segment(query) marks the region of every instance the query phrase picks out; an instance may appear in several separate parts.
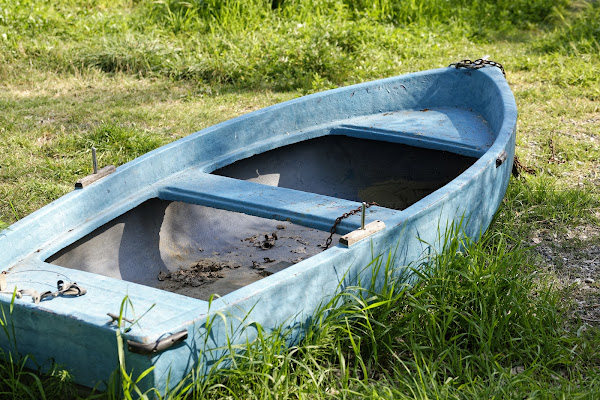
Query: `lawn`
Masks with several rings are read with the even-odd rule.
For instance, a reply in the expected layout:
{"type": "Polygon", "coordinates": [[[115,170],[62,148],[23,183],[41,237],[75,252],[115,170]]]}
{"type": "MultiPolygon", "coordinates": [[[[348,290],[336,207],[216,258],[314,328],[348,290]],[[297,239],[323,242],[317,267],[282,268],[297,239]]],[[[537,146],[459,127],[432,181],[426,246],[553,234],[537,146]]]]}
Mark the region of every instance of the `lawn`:
{"type": "MultiPolygon", "coordinates": [[[[300,345],[287,349],[281,334],[267,336],[249,346],[232,368],[201,379],[191,376],[179,385],[190,398],[596,398],[600,392],[600,132],[600,2],[576,0],[504,0],[475,2],[463,0],[244,0],[0,0],[0,230],[72,190],[75,181],[91,172],[90,148],[97,147],[100,165],[121,165],[162,145],[216,123],[276,103],[326,89],[431,68],[486,55],[503,64],[518,105],[517,157],[525,168],[510,182],[508,193],[490,229],[477,244],[448,237],[447,250],[434,259],[414,288],[390,280],[387,291],[340,294],[300,345]]],[[[0,365],[0,394],[16,398],[63,398],[71,396],[139,397],[132,382],[116,379],[105,394],[91,394],[73,385],[69,372],[58,366],[47,373],[22,369],[25,357],[3,350],[7,361],[0,365]]]]}

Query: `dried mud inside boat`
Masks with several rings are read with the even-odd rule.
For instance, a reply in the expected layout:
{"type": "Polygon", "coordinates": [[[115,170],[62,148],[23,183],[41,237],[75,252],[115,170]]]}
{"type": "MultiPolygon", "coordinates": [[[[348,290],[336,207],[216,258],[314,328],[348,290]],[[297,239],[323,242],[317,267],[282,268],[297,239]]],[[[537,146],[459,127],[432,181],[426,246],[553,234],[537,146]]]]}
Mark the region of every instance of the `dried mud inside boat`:
{"type": "Polygon", "coordinates": [[[82,270],[161,289],[204,300],[215,294],[222,296],[287,267],[322,251],[322,245],[328,237],[329,233],[283,221],[277,221],[188,203],[151,199],[108,223],[50,257],[47,261],[64,267],[82,270]]]}
{"type": "Polygon", "coordinates": [[[414,147],[397,143],[355,138],[339,135],[331,135],[317,138],[275,149],[243,159],[213,172],[215,174],[275,186],[293,189],[355,201],[373,201],[384,207],[396,209],[404,209],[447,184],[474,163],[477,159],[447,152],[414,147]]]}

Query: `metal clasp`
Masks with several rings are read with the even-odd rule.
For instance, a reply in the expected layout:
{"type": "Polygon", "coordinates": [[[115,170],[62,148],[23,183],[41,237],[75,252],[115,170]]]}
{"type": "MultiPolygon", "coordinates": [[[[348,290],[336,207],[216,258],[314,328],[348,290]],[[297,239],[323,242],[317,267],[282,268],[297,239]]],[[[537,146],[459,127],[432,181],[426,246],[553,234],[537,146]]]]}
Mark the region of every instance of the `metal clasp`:
{"type": "Polygon", "coordinates": [[[128,349],[131,352],[141,354],[154,354],[166,350],[176,344],[184,340],[189,336],[187,330],[183,330],[153,343],[141,343],[129,340],[127,341],[128,349]]]}
{"type": "Polygon", "coordinates": [[[506,151],[503,150],[497,158],[496,161],[496,168],[500,167],[506,160],[507,159],[507,155],[506,151]]]}

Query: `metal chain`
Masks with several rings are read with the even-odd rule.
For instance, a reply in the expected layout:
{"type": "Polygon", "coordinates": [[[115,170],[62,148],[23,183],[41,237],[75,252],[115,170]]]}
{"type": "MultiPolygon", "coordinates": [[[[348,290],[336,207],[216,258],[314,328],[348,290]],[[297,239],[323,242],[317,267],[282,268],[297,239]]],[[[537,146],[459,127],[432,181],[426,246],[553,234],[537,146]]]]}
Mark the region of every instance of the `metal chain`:
{"type": "MultiPolygon", "coordinates": [[[[339,217],[335,220],[334,224],[330,230],[330,235],[326,241],[324,245],[324,250],[328,249],[332,242],[333,236],[335,233],[337,227],[342,220],[356,214],[362,210],[362,205],[358,207],[358,208],[348,212],[339,217]]],[[[375,202],[365,202],[365,208],[368,208],[372,206],[379,206],[379,204],[375,202]]]]}
{"type": "Polygon", "coordinates": [[[450,64],[449,67],[453,66],[458,69],[459,68],[465,68],[478,69],[487,66],[491,66],[499,68],[502,72],[505,77],[506,75],[504,68],[500,63],[482,58],[481,58],[474,61],[467,59],[454,63],[450,64]]]}
{"type": "Polygon", "coordinates": [[[532,168],[527,166],[520,162],[519,158],[515,155],[513,163],[512,174],[515,178],[517,178],[524,173],[529,173],[527,174],[535,175],[536,173],[535,169],[532,168]]]}

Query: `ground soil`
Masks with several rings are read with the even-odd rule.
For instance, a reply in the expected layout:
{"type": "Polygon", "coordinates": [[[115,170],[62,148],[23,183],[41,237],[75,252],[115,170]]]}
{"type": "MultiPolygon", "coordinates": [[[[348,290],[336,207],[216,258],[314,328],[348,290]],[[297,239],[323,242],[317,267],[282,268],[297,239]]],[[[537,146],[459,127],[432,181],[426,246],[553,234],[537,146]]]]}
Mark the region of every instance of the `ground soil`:
{"type": "Polygon", "coordinates": [[[573,228],[564,233],[558,233],[547,231],[537,231],[532,240],[536,251],[541,257],[541,264],[547,266],[551,273],[555,274],[559,285],[570,295],[564,300],[571,301],[570,312],[572,317],[580,320],[585,324],[600,326],[600,228],[592,225],[586,225],[573,228]]]}

